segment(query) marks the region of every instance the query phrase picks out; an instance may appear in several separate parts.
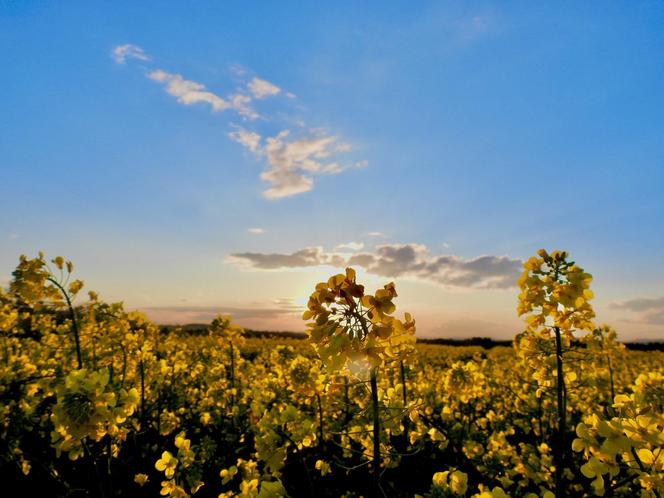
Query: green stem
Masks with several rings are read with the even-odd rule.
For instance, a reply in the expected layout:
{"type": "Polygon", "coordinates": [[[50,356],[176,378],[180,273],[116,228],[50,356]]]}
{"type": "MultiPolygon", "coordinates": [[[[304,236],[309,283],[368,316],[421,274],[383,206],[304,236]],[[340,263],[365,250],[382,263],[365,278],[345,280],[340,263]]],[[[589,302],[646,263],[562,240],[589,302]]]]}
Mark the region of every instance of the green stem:
{"type": "Polygon", "coordinates": [[[5,335],[4,338],[3,342],[5,351],[5,356],[4,361],[6,366],[8,366],[10,361],[9,339],[9,335],[5,335]]]}
{"type": "Polygon", "coordinates": [[[607,361],[609,373],[610,388],[611,398],[609,405],[611,406],[613,404],[615,397],[614,381],[614,377],[612,365],[610,355],[611,354],[607,352],[607,361]]]}
{"type": "Polygon", "coordinates": [[[319,393],[316,393],[317,402],[318,406],[319,420],[319,449],[322,449],[324,440],[324,423],[322,403],[321,398],[319,393]]]}
{"type": "MultiPolygon", "coordinates": [[[[636,461],[636,463],[639,467],[639,471],[640,469],[642,473],[646,471],[645,465],[644,467],[643,463],[639,457],[639,455],[634,448],[634,446],[633,445],[630,449],[632,453],[632,455],[636,461]]],[[[652,491],[657,498],[662,498],[662,496],[654,487],[652,491]]]]}
{"type": "Polygon", "coordinates": [[[234,371],[234,350],[232,342],[229,342],[230,346],[230,380],[231,388],[234,388],[234,382],[235,378],[234,371]]]}
{"type": "Polygon", "coordinates": [[[236,401],[236,396],[234,391],[235,385],[235,370],[234,353],[234,349],[233,344],[230,340],[229,343],[230,365],[230,385],[232,390],[231,399],[231,403],[234,408],[236,401]]]}
{"type": "Polygon", "coordinates": [[[58,288],[64,297],[69,310],[71,315],[72,323],[72,328],[74,333],[76,352],[77,357],[78,369],[82,369],[83,368],[81,351],[79,335],[79,329],[77,317],[68,293],[60,283],[52,277],[48,277],[48,280],[58,288]]]}
{"type": "Polygon", "coordinates": [[[349,392],[349,388],[348,377],[344,375],[344,427],[347,429],[350,418],[350,409],[349,392]]]}
{"type": "Polygon", "coordinates": [[[85,442],[86,441],[82,441],[82,445],[85,454],[88,459],[92,465],[95,473],[100,495],[101,498],[105,498],[105,493],[103,484],[100,472],[99,473],[98,463],[96,458],[88,448],[85,442]]]}
{"type": "Polygon", "coordinates": [[[543,416],[542,403],[542,397],[538,397],[537,399],[538,403],[538,407],[537,412],[538,416],[539,436],[541,442],[544,438],[543,424],[542,420],[543,416]]]}
{"type": "MultiPolygon", "coordinates": [[[[642,473],[646,473],[646,469],[634,447],[632,446],[630,449],[633,456],[639,468],[642,473]]],[[[658,490],[653,488],[652,490],[654,495],[658,498],[662,498],[658,490]]]]}
{"type": "Polygon", "coordinates": [[[404,412],[404,416],[402,421],[404,428],[404,448],[408,448],[409,436],[409,419],[405,412],[407,405],[407,391],[405,369],[403,359],[400,362],[400,373],[402,388],[402,392],[404,412]]]}
{"type": "Polygon", "coordinates": [[[122,376],[120,384],[120,388],[124,387],[125,377],[126,379],[127,361],[127,353],[125,347],[120,342],[120,347],[122,354],[123,359],[122,370],[122,376]]]}
{"type": "Polygon", "coordinates": [[[144,365],[144,361],[142,358],[139,363],[140,378],[141,392],[141,428],[144,429],[145,421],[145,380],[144,365]]]}
{"type": "Polygon", "coordinates": [[[380,428],[379,405],[378,398],[377,375],[377,366],[371,369],[370,383],[371,387],[371,394],[373,413],[373,476],[376,496],[380,496],[380,466],[381,462],[380,447],[380,428]]]}
{"type": "Polygon", "coordinates": [[[557,436],[555,444],[555,465],[556,469],[555,474],[555,498],[563,498],[566,496],[563,487],[564,463],[565,444],[567,431],[566,426],[565,401],[564,397],[565,387],[563,372],[563,357],[561,332],[559,327],[554,327],[556,343],[556,355],[557,377],[556,387],[557,397],[557,417],[558,427],[557,436]]]}

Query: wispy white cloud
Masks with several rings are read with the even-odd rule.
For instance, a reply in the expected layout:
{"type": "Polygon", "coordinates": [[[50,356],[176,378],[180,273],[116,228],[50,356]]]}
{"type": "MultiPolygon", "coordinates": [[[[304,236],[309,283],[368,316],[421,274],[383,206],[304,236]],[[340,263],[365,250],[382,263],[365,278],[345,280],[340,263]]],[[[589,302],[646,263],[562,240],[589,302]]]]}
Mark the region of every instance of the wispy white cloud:
{"type": "Polygon", "coordinates": [[[145,61],[149,61],[150,57],[145,53],[143,49],[135,45],[131,44],[126,44],[122,45],[119,45],[113,48],[111,52],[111,56],[117,64],[125,64],[127,59],[135,59],[145,61]]]}
{"type": "Polygon", "coordinates": [[[234,125],[234,130],[228,134],[229,138],[243,146],[253,153],[257,153],[259,150],[260,142],[262,137],[257,133],[238,126],[234,125]]]}
{"type": "MultiPolygon", "coordinates": [[[[233,124],[232,129],[227,135],[232,140],[240,144],[266,164],[259,177],[269,185],[263,192],[264,197],[272,200],[281,199],[309,191],[314,188],[314,176],[338,174],[350,168],[361,168],[367,165],[367,160],[341,163],[335,159],[336,155],[349,152],[352,146],[335,136],[317,128],[308,128],[303,121],[300,132],[292,135],[290,129],[285,129],[272,136],[264,136],[255,129],[249,129],[233,124]]],[[[284,93],[288,98],[296,98],[293,94],[284,90],[270,81],[254,76],[248,81],[250,72],[239,64],[230,67],[232,73],[243,81],[235,92],[224,96],[211,91],[203,83],[187,79],[180,74],[157,68],[146,73],[149,79],[162,85],[165,91],[183,105],[206,105],[215,113],[228,110],[234,111],[247,120],[262,118],[267,122],[276,116],[261,116],[252,105],[259,100],[284,93]]],[[[114,59],[122,65],[129,58],[149,60],[142,48],[128,44],[115,47],[112,52],[114,59]]]]}
{"type": "Polygon", "coordinates": [[[385,235],[383,232],[377,231],[372,231],[367,233],[367,235],[371,237],[375,237],[380,238],[385,237],[385,235]]]}
{"type": "Polygon", "coordinates": [[[169,73],[162,70],[153,70],[147,76],[154,81],[164,84],[166,92],[177,98],[177,101],[185,105],[190,105],[198,103],[206,103],[210,105],[213,111],[219,111],[230,108],[230,103],[217,95],[207,90],[203,84],[192,81],[186,80],[179,74],[169,73]]]}
{"type": "Polygon", "coordinates": [[[21,236],[17,233],[9,233],[7,238],[12,241],[18,240],[20,237],[21,236]]]}
{"type": "Polygon", "coordinates": [[[251,97],[243,94],[233,94],[228,97],[231,104],[231,108],[238,112],[242,116],[251,120],[259,118],[261,116],[250,105],[252,101],[251,97]]]}
{"type": "Polygon", "coordinates": [[[311,190],[313,186],[312,174],[326,171],[331,173],[336,171],[339,167],[337,163],[333,162],[324,163],[321,161],[331,156],[332,151],[330,150],[337,138],[333,136],[320,136],[289,140],[289,130],[284,130],[274,137],[268,137],[264,149],[264,153],[269,169],[261,173],[261,179],[270,183],[271,187],[264,191],[264,197],[271,199],[276,199],[286,197],[311,190]]]}
{"type": "Polygon", "coordinates": [[[185,79],[179,74],[157,69],[148,73],[148,78],[164,85],[166,92],[176,98],[178,102],[184,105],[190,105],[202,103],[207,104],[211,107],[212,111],[217,112],[229,109],[233,109],[241,115],[250,119],[255,119],[259,116],[250,105],[252,99],[248,95],[234,94],[225,99],[210,91],[201,83],[185,79]]]}
{"type": "Polygon", "coordinates": [[[314,185],[313,176],[324,174],[337,174],[351,167],[361,167],[366,166],[366,161],[352,164],[342,164],[332,159],[337,153],[347,152],[351,147],[347,144],[339,141],[338,137],[326,134],[323,130],[309,130],[308,134],[299,138],[290,138],[290,130],[284,130],[272,137],[268,137],[263,141],[261,136],[234,124],[234,131],[229,133],[229,137],[249,150],[267,163],[267,169],[261,173],[260,178],[271,185],[263,193],[264,197],[271,199],[279,199],[310,191],[314,185]]]}
{"type": "Polygon", "coordinates": [[[481,256],[476,258],[466,259],[451,255],[430,255],[425,245],[417,244],[384,244],[376,247],[374,251],[358,253],[348,256],[341,252],[326,252],[320,247],[308,247],[290,254],[278,253],[237,253],[230,255],[229,259],[231,263],[250,268],[268,270],[329,265],[341,268],[348,266],[359,266],[369,273],[390,278],[399,277],[422,280],[448,287],[465,288],[490,288],[501,289],[513,287],[522,267],[522,261],[504,256],[481,256]]]}
{"type": "Polygon", "coordinates": [[[249,228],[248,227],[247,232],[254,235],[260,235],[265,233],[265,230],[262,228],[254,227],[256,228],[249,228]]]}
{"type": "Polygon", "coordinates": [[[279,87],[265,80],[255,77],[248,83],[248,88],[252,95],[257,99],[261,99],[279,94],[282,91],[279,87]]]}
{"type": "Polygon", "coordinates": [[[334,250],[337,251],[343,252],[344,251],[358,251],[364,248],[364,243],[360,242],[347,242],[349,243],[345,243],[337,245],[334,250]]]}
{"type": "Polygon", "coordinates": [[[179,103],[186,105],[201,103],[208,104],[214,112],[231,109],[247,119],[254,120],[261,116],[252,107],[253,99],[261,99],[281,93],[281,89],[268,81],[255,77],[247,84],[246,92],[241,91],[231,94],[224,98],[208,90],[204,84],[194,81],[184,79],[182,75],[165,71],[161,69],[157,69],[148,73],[148,77],[154,81],[164,84],[166,92],[175,97],[179,103]]]}
{"type": "Polygon", "coordinates": [[[244,67],[244,66],[240,64],[234,63],[229,66],[229,69],[232,74],[238,77],[243,77],[249,73],[248,69],[244,67]]]}

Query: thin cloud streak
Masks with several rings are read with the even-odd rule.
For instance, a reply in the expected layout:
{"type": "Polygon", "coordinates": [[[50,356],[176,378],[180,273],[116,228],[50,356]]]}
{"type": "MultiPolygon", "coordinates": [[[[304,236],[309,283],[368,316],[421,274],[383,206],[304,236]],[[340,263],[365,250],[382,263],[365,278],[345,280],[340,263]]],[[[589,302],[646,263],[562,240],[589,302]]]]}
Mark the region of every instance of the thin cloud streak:
{"type": "Polygon", "coordinates": [[[280,93],[281,89],[277,86],[265,80],[255,77],[247,84],[248,89],[251,93],[256,99],[262,99],[270,96],[274,96],[280,93]]]}
{"type": "Polygon", "coordinates": [[[358,251],[364,248],[364,243],[360,242],[347,242],[349,243],[345,243],[337,245],[334,250],[337,251],[343,252],[344,251],[351,251],[353,252],[358,251]]]}
{"type": "Polygon", "coordinates": [[[176,98],[177,102],[187,106],[201,103],[208,104],[213,112],[217,112],[229,109],[233,109],[242,116],[251,119],[255,119],[259,117],[250,105],[252,99],[248,95],[234,94],[225,99],[208,90],[205,85],[194,81],[184,79],[180,74],[172,73],[159,69],[149,72],[147,77],[156,82],[163,84],[166,92],[170,95],[176,98]]]}
{"type": "Polygon", "coordinates": [[[208,323],[218,314],[230,314],[234,320],[256,320],[277,321],[290,318],[298,318],[302,311],[302,307],[293,303],[291,299],[280,299],[270,303],[258,303],[253,306],[199,306],[183,305],[142,307],[138,309],[160,323],[208,323]]]}
{"type": "Polygon", "coordinates": [[[145,61],[151,61],[150,57],[146,54],[142,48],[132,44],[125,44],[123,45],[119,45],[113,48],[111,52],[111,56],[116,63],[124,65],[128,59],[133,59],[145,61]]]}

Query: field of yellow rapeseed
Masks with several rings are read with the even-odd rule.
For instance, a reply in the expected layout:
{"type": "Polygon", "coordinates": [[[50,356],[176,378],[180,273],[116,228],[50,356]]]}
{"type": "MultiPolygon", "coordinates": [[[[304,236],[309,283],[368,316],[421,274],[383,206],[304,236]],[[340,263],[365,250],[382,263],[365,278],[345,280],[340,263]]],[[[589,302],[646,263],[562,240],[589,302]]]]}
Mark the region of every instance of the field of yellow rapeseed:
{"type": "Polygon", "coordinates": [[[5,489],[20,489],[24,496],[93,497],[318,497],[401,496],[489,498],[518,497],[539,498],[597,496],[660,498],[664,495],[664,352],[627,351],[610,327],[595,325],[590,276],[563,252],[542,252],[527,261],[519,282],[518,313],[524,316],[524,331],[515,337],[513,348],[454,347],[416,344],[414,317],[396,313],[397,290],[392,282],[372,293],[359,284],[352,268],[315,286],[303,318],[307,321],[308,340],[247,338],[229,317],[218,316],[204,334],[162,330],[139,313],[125,311],[121,304],[104,303],[93,291],[83,298],[83,281],[73,279],[74,265],[60,257],[21,258],[9,288],[0,292],[0,470],[5,489]]]}

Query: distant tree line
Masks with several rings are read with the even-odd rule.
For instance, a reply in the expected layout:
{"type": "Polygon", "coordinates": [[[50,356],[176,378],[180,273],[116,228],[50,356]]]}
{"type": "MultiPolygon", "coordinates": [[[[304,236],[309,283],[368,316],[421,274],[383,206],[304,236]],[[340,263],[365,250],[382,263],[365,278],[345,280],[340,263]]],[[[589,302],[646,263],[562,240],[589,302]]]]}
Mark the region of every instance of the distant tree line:
{"type": "MultiPolygon", "coordinates": [[[[512,340],[497,340],[487,337],[472,337],[470,338],[418,338],[417,342],[423,344],[427,344],[453,346],[477,346],[487,349],[491,349],[495,347],[512,347],[512,340]]],[[[261,330],[245,329],[245,337],[250,338],[281,338],[304,339],[307,337],[305,333],[288,331],[267,331],[261,330]]],[[[208,324],[186,324],[181,326],[165,325],[161,327],[162,333],[168,333],[176,329],[194,335],[203,335],[208,333],[208,324]]],[[[664,351],[664,341],[637,341],[635,342],[624,342],[625,346],[630,350],[643,351],[664,351]]]]}

